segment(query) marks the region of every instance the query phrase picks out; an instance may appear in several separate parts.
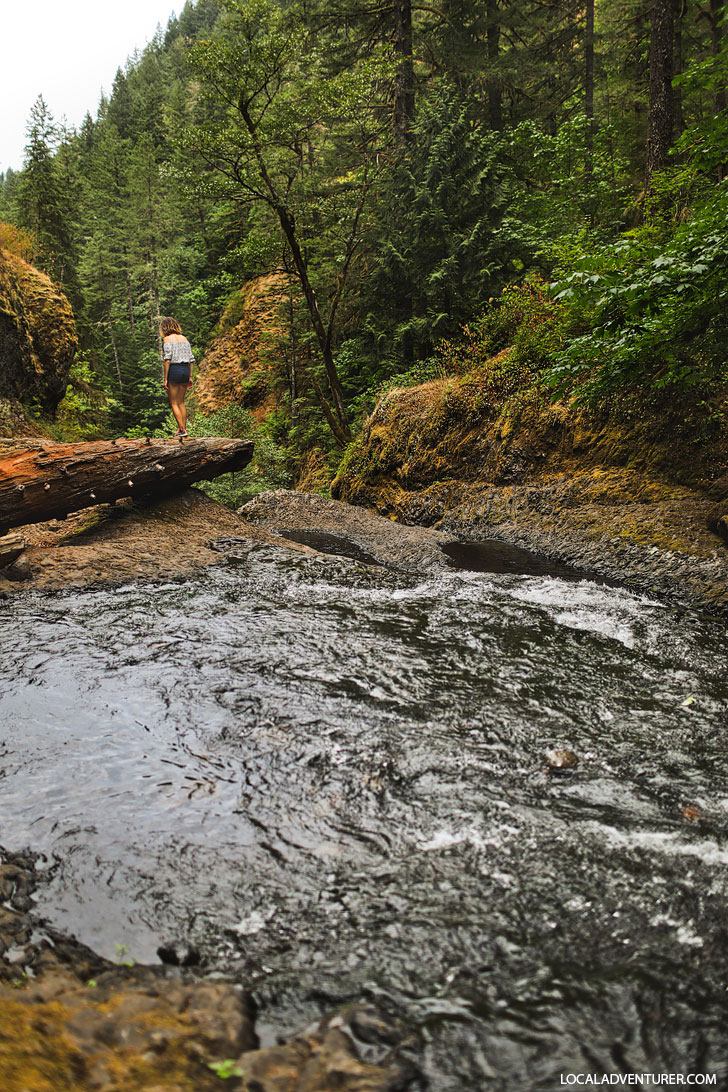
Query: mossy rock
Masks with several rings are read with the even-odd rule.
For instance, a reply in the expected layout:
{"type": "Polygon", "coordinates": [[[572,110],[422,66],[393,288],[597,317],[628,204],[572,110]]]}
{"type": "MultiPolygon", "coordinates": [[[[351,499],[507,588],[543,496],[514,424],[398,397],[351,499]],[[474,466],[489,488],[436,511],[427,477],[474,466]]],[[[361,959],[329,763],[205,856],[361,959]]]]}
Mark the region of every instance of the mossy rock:
{"type": "Polygon", "coordinates": [[[35,407],[39,413],[52,416],[65,393],[70,369],[77,347],[77,340],[74,319],[68,300],[50,278],[20,258],[4,250],[0,250],[0,387],[5,398],[35,407]]]}

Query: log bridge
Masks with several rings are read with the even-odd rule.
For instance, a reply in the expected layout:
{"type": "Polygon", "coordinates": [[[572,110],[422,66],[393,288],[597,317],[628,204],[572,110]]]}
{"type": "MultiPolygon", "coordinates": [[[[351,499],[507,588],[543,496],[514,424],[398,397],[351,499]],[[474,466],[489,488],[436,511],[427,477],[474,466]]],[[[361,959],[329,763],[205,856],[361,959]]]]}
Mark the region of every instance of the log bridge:
{"type": "Polygon", "coordinates": [[[0,439],[0,536],[12,528],[66,516],[83,508],[128,497],[144,499],[167,495],[198,481],[213,479],[222,474],[243,469],[250,462],[254,446],[251,441],[218,438],[150,439],[125,439],[77,443],[62,443],[24,439],[0,439]]]}

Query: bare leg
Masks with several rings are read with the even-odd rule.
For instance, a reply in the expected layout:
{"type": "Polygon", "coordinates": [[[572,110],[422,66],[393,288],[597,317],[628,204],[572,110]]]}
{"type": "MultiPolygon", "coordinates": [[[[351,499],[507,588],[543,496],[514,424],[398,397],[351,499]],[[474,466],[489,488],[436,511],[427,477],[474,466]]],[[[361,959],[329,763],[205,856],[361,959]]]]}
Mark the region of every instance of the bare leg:
{"type": "Polygon", "coordinates": [[[184,400],[187,388],[186,384],[169,383],[168,392],[171,409],[180,430],[186,431],[187,412],[184,400]]]}

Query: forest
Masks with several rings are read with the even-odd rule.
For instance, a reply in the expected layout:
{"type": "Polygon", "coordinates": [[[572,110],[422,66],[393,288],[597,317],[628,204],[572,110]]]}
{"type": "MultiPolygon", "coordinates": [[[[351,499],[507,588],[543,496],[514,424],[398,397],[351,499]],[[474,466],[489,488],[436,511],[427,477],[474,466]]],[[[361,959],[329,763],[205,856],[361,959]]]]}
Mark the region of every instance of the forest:
{"type": "Polygon", "coordinates": [[[724,0],[391,0],[189,0],[182,11],[118,71],[110,94],[77,130],[60,127],[41,93],[31,111],[23,169],[0,175],[0,245],[33,261],[60,285],[74,308],[80,346],[59,420],[63,439],[166,434],[168,411],[160,381],[159,315],[175,315],[200,358],[219,332],[221,313],[234,314],[243,286],[261,275],[277,274],[285,288],[279,334],[270,354],[274,408],[257,422],[241,406],[207,418],[198,410],[193,429],[199,434],[253,435],[264,454],[261,486],[289,482],[310,450],[322,451],[332,473],[381,391],[443,374],[484,370],[508,397],[565,398],[615,414],[650,412],[678,399],[705,434],[723,427],[728,324],[723,306],[728,280],[728,55],[724,0]]]}

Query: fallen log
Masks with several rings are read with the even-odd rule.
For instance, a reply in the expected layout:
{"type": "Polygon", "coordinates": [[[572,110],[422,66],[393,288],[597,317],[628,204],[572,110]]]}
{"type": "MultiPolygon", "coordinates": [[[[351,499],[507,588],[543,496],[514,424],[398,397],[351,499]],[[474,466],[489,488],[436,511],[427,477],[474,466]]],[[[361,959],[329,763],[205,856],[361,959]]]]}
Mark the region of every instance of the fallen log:
{"type": "Polygon", "coordinates": [[[215,438],[181,440],[125,439],[84,443],[56,443],[51,441],[0,439],[0,536],[10,528],[66,516],[79,509],[127,497],[146,498],[166,495],[193,483],[245,468],[251,459],[254,446],[251,441],[215,438]]]}

